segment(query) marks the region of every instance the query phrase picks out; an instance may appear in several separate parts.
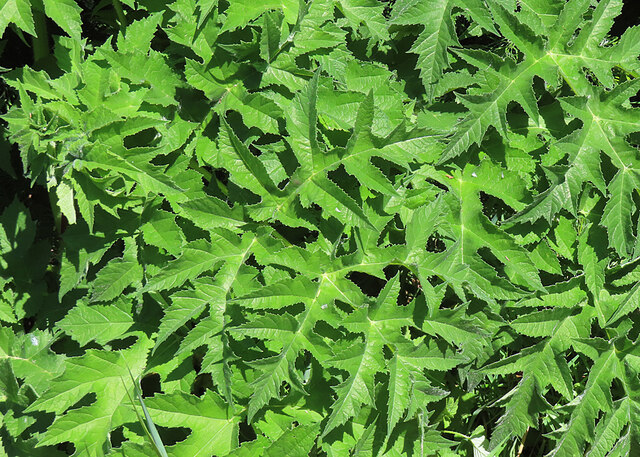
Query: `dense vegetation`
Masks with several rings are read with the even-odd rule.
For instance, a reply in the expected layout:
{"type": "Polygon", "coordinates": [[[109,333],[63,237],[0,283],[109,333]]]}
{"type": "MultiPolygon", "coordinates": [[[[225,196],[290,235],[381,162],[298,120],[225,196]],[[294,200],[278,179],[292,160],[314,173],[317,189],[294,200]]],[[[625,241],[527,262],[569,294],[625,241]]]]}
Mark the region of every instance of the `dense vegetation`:
{"type": "Polygon", "coordinates": [[[0,455],[13,456],[337,457],[358,456],[504,456],[607,457],[640,455],[640,152],[640,30],[637,12],[620,0],[81,0],[0,0],[0,344],[0,455]]]}

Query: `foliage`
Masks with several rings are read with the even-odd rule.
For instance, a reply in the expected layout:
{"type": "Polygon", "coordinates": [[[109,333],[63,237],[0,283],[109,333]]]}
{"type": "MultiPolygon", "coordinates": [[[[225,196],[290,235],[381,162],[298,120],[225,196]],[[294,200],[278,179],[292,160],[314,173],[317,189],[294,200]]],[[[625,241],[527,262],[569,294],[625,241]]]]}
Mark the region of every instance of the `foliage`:
{"type": "Polygon", "coordinates": [[[3,124],[6,138],[0,174],[16,198],[3,197],[0,221],[0,455],[151,456],[552,456],[556,457],[637,455],[640,451],[640,194],[640,108],[640,26],[621,26],[622,0],[202,0],[95,2],[0,0],[0,36],[4,32],[3,124]],[[33,50],[34,63],[20,64],[16,49],[33,50]]]}

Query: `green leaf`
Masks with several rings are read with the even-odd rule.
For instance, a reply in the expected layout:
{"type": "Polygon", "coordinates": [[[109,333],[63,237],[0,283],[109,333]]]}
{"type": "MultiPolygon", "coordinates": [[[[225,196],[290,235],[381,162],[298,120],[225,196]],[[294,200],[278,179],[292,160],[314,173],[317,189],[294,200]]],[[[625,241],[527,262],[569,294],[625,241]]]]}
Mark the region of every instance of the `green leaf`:
{"type": "Polygon", "coordinates": [[[454,22],[451,16],[453,3],[448,0],[425,1],[413,0],[395,2],[390,20],[393,25],[403,25],[424,24],[424,28],[414,43],[410,51],[418,55],[416,67],[420,72],[420,76],[430,98],[433,97],[433,86],[441,77],[445,69],[449,66],[448,47],[459,45],[455,31],[454,22]]]}
{"type": "Polygon", "coordinates": [[[116,304],[112,305],[95,305],[89,306],[83,305],[79,305],[74,308],[56,325],[77,341],[81,346],[85,346],[89,341],[95,341],[99,344],[104,344],[123,335],[134,323],[131,313],[126,307],[116,304]]]}
{"type": "Polygon", "coordinates": [[[315,442],[319,429],[319,425],[301,425],[289,430],[288,430],[267,448],[262,456],[268,457],[287,456],[310,455],[309,454],[315,442]]]}
{"type": "Polygon", "coordinates": [[[233,414],[229,407],[213,391],[209,391],[201,398],[180,392],[172,394],[160,394],[145,400],[146,407],[154,423],[164,427],[180,424],[191,429],[190,435],[184,440],[174,445],[166,447],[170,456],[188,455],[195,457],[201,457],[213,455],[225,455],[238,446],[238,426],[239,418],[233,414]]]}
{"type": "Polygon", "coordinates": [[[54,1],[45,1],[43,2],[46,15],[50,18],[72,38],[78,40],[80,39],[82,22],[80,16],[80,12],[83,10],[72,0],[56,0],[54,1]]]}
{"type": "Polygon", "coordinates": [[[93,456],[105,456],[104,447],[111,431],[126,422],[130,409],[126,406],[127,390],[131,387],[125,383],[129,376],[129,369],[134,376],[140,375],[146,363],[146,354],[151,342],[144,337],[139,337],[138,341],[129,349],[119,352],[88,350],[83,356],[66,359],[64,374],[52,381],[49,389],[29,407],[28,411],[44,411],[57,413],[55,421],[39,439],[38,446],[51,445],[67,441],[74,443],[80,455],[93,456]],[[81,398],[90,393],[95,393],[95,400],[88,405],[69,409],[81,398]]]}
{"type": "Polygon", "coordinates": [[[29,0],[5,0],[0,8],[0,37],[4,34],[6,27],[11,23],[15,23],[21,30],[25,31],[33,36],[36,36],[36,34],[30,2],[29,0]]]}

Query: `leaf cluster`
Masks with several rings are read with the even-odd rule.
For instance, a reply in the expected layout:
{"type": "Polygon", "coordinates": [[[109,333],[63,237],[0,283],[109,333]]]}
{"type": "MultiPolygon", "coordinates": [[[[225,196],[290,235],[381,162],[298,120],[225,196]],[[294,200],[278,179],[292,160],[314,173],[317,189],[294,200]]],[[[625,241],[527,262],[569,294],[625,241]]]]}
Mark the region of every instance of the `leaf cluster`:
{"type": "Polygon", "coordinates": [[[14,65],[2,76],[8,94],[0,174],[15,186],[42,190],[39,205],[19,194],[3,203],[0,219],[0,455],[151,456],[289,456],[625,456],[640,453],[640,218],[640,107],[640,25],[613,32],[624,6],[622,0],[202,0],[93,2],[0,0],[0,44],[20,41],[33,55],[32,65],[14,65]]]}

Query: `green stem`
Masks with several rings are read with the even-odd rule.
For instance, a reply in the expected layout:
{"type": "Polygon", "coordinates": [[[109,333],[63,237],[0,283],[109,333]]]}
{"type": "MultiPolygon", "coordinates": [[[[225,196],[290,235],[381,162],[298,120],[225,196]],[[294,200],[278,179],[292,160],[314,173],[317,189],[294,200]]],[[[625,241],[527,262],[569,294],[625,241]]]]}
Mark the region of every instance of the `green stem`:
{"type": "Polygon", "coordinates": [[[33,14],[36,36],[32,38],[32,45],[34,66],[37,64],[43,59],[49,55],[49,46],[46,17],[43,12],[42,12],[34,8],[33,14]]]}
{"type": "Polygon", "coordinates": [[[112,3],[119,21],[121,31],[124,31],[127,25],[127,23],[125,15],[121,4],[119,0],[113,0],[112,3]]]}
{"type": "Polygon", "coordinates": [[[450,430],[442,430],[442,433],[447,433],[467,440],[471,440],[471,437],[465,435],[461,433],[450,430]]]}

